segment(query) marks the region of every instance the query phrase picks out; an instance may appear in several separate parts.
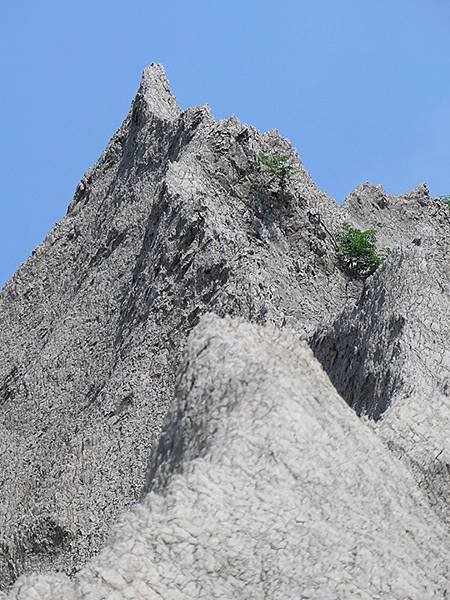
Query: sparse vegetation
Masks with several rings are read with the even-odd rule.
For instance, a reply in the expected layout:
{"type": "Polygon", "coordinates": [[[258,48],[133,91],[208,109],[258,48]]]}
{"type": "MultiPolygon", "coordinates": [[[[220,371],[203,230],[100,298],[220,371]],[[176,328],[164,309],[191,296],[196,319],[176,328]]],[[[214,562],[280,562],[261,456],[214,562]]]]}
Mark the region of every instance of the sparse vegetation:
{"type": "Polygon", "coordinates": [[[447,196],[440,196],[439,199],[440,200],[446,204],[449,209],[450,207],[450,195],[445,195],[447,196]]]}
{"type": "Polygon", "coordinates": [[[342,266],[352,277],[359,278],[365,278],[372,274],[382,263],[387,254],[386,250],[378,252],[376,244],[376,233],[374,229],[363,230],[353,227],[348,223],[344,223],[342,230],[338,236],[337,255],[342,266]]]}
{"type": "Polygon", "coordinates": [[[291,179],[295,172],[295,170],[290,163],[290,159],[288,155],[268,154],[261,152],[259,155],[260,165],[261,171],[264,172],[277,179],[280,185],[283,186],[291,179]]]}

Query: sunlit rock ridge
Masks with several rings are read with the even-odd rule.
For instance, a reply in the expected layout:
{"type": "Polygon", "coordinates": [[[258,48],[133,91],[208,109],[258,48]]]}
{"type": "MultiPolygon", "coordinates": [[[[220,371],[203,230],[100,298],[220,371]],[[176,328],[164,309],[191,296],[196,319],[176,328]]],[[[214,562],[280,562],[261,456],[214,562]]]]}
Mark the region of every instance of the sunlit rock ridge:
{"type": "Polygon", "coordinates": [[[129,113],[96,165],[83,176],[65,217],[2,290],[0,304],[0,599],[32,600],[337,599],[425,600],[447,598],[450,457],[449,346],[449,210],[445,203],[430,197],[425,184],[400,197],[389,196],[381,186],[360,185],[340,207],[316,187],[291,145],[276,132],[262,133],[234,118],[216,121],[207,106],[179,109],[161,65],[147,67],[129,113]],[[381,267],[363,281],[350,276],[339,263],[336,246],[343,223],[376,230],[381,247],[391,250],[381,267]],[[263,155],[288,155],[293,176],[281,182],[260,168],[263,155]]]}

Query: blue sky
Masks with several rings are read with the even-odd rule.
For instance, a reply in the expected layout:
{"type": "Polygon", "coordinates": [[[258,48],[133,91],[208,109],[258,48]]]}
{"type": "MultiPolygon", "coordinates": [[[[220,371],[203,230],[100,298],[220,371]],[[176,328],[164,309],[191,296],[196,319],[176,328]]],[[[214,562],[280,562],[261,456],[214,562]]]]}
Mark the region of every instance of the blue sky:
{"type": "Polygon", "coordinates": [[[64,214],[79,179],[94,162],[126,114],[140,80],[142,68],[152,62],[163,62],[181,107],[209,103],[216,117],[233,115],[263,130],[276,128],[296,145],[305,165],[321,188],[340,201],[360,182],[382,183],[390,193],[401,193],[426,180],[435,196],[450,193],[450,2],[446,0],[316,0],[184,1],[118,0],[3,0],[0,10],[0,42],[2,143],[0,149],[0,286],[64,214]]]}

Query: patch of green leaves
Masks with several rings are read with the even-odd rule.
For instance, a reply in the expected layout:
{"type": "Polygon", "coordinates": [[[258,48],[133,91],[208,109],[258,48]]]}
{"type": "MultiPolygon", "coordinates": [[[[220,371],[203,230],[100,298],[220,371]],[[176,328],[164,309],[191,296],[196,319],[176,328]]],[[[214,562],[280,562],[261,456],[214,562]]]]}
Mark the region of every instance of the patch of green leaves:
{"type": "Polygon", "coordinates": [[[280,185],[283,186],[290,180],[295,173],[295,168],[291,165],[289,156],[277,154],[267,154],[260,151],[259,158],[261,171],[277,179],[280,185]]]}
{"type": "Polygon", "coordinates": [[[450,209],[450,195],[445,195],[447,196],[440,196],[439,199],[440,200],[446,204],[449,209],[450,209]]]}
{"type": "Polygon", "coordinates": [[[376,233],[374,229],[363,230],[353,227],[348,223],[344,223],[342,230],[338,235],[337,246],[337,255],[342,268],[354,278],[364,279],[373,273],[382,263],[387,254],[387,250],[378,252],[376,244],[376,233]]]}

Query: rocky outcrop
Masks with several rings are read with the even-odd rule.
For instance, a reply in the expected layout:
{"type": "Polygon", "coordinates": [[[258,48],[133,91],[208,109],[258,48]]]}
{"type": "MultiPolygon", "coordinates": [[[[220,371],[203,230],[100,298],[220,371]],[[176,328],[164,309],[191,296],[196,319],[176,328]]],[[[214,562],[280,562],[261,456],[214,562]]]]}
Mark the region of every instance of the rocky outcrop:
{"type": "MultiPolygon", "coordinates": [[[[312,347],[338,391],[359,415],[365,415],[378,422],[372,426],[386,442],[391,450],[409,464],[419,485],[427,492],[430,502],[444,518],[448,520],[448,500],[450,492],[450,447],[448,433],[450,410],[449,400],[450,362],[448,343],[450,336],[450,307],[449,296],[450,272],[448,261],[450,246],[450,213],[442,202],[426,200],[414,193],[397,201],[392,219],[397,226],[396,234],[390,233],[391,241],[399,240],[403,249],[395,251],[384,266],[367,281],[358,302],[345,308],[341,314],[316,332],[312,340],[312,347]],[[418,221],[406,215],[416,214],[423,218],[423,229],[418,221]]],[[[387,241],[386,225],[384,236],[387,241]]]]}
{"type": "Polygon", "coordinates": [[[274,133],[264,135],[234,119],[216,122],[206,106],[181,112],[171,94],[161,66],[147,68],[131,111],[95,167],[81,180],[67,215],[3,290],[0,300],[0,328],[3,336],[0,364],[0,468],[2,475],[0,503],[1,542],[0,581],[12,582],[21,572],[53,566],[70,572],[101,547],[106,533],[119,512],[142,496],[150,453],[158,439],[163,418],[173,395],[174,377],[186,336],[205,311],[241,316],[258,323],[290,324],[304,337],[325,314],[333,314],[351,293],[335,263],[332,250],[335,204],[316,188],[291,147],[274,133]],[[296,168],[296,175],[284,189],[259,169],[260,150],[287,152],[296,168]]]}
{"type": "Polygon", "coordinates": [[[448,207],[430,199],[425,186],[395,199],[376,186],[361,185],[340,208],[315,186],[290,144],[275,132],[261,133],[233,118],[216,122],[206,106],[181,111],[172,95],[162,66],[147,68],[129,114],[96,165],[81,180],[66,216],[0,293],[0,588],[7,589],[23,574],[61,571],[74,579],[56,575],[19,579],[13,597],[53,598],[51,588],[68,598],[103,598],[125,584],[107,582],[117,569],[128,583],[133,561],[147,565],[143,575],[136,574],[144,598],[160,586],[162,597],[201,597],[200,586],[219,597],[244,597],[245,569],[252,583],[247,597],[285,597],[310,588],[321,597],[348,597],[359,589],[363,597],[440,597],[443,569],[432,544],[441,545],[449,460],[444,425],[449,419],[446,342],[448,338],[448,207]],[[385,265],[363,284],[342,272],[336,259],[336,235],[344,221],[377,229],[381,245],[393,250],[385,265]],[[209,508],[221,516],[195,543],[181,532],[179,552],[171,544],[171,510],[187,510],[184,526],[195,525],[203,494],[209,494],[209,508]],[[260,152],[287,155],[296,174],[283,182],[261,169],[260,152]],[[222,564],[203,571],[204,556],[218,552],[220,545],[224,563],[251,546],[256,558],[246,557],[239,575],[222,564]],[[305,534],[284,514],[283,497],[294,512],[296,495],[316,525],[305,534]],[[353,493],[363,505],[381,493],[380,507],[370,505],[365,516],[347,502],[353,493]],[[149,536],[161,535],[161,542],[142,541],[143,557],[128,548],[141,546],[136,528],[148,528],[149,536]],[[411,557],[404,581],[395,576],[400,550],[411,557]],[[252,421],[260,403],[271,407],[260,433],[252,421]],[[309,476],[292,475],[294,439],[304,440],[296,468],[309,476]],[[320,579],[316,572],[327,554],[338,566],[320,579]],[[113,540],[104,548],[114,522],[139,501],[144,502],[123,518],[113,540]],[[418,532],[394,545],[403,525],[409,533],[411,519],[419,523],[418,532]],[[206,318],[207,313],[238,318],[255,325],[206,318]],[[275,531],[284,531],[286,551],[278,551],[275,531]],[[233,440],[255,440],[255,456],[248,445],[235,447],[233,440]],[[341,560],[333,551],[341,536],[346,549],[341,560]],[[262,431],[275,449],[275,458],[264,450],[262,431]],[[375,580],[389,564],[389,585],[375,580]],[[377,421],[360,421],[338,394],[359,413],[377,421]],[[262,464],[272,475],[257,485],[262,464]],[[259,520],[245,524],[244,511],[254,512],[259,520]],[[363,557],[350,562],[350,545],[363,557]],[[293,568],[300,555],[304,575],[293,568]],[[321,362],[337,392],[322,373],[317,361],[321,362]],[[293,410],[293,424],[280,404],[293,410]],[[186,350],[185,340],[201,321],[186,350]],[[288,328],[291,339],[274,332],[288,328]],[[433,563],[426,576],[425,561],[433,563]],[[308,340],[316,358],[305,347],[308,340]]]}
{"type": "Polygon", "coordinates": [[[442,201],[430,197],[426,184],[421,184],[414,191],[398,196],[394,196],[387,194],[382,186],[362,184],[348,196],[341,208],[341,212],[343,217],[359,228],[375,228],[380,246],[391,249],[400,248],[419,247],[423,245],[442,247],[448,237],[449,217],[448,209],[442,201]]]}
{"type": "Polygon", "coordinates": [[[62,589],[69,600],[136,597],[173,599],[290,598],[442,598],[445,590],[445,530],[427,505],[407,470],[389,451],[364,421],[360,421],[336,392],[308,347],[270,327],[260,328],[244,323],[210,317],[203,319],[190,338],[181,367],[176,402],[170,410],[153,465],[157,493],[151,492],[140,506],[122,517],[107,548],[71,580],[55,575],[22,579],[9,596],[17,600],[35,596],[47,600],[60,599],[62,589]]]}

